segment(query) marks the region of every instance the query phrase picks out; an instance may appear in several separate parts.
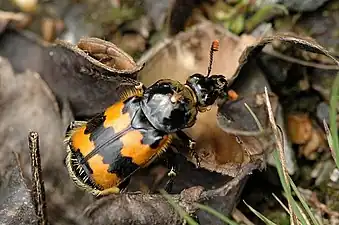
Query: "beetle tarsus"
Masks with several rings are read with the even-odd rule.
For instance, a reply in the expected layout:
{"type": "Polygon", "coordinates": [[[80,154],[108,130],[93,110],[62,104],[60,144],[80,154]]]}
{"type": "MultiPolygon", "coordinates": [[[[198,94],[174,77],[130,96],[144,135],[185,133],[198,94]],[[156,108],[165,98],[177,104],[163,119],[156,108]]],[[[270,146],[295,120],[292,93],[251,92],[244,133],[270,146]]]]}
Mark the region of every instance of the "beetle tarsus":
{"type": "Polygon", "coordinates": [[[194,158],[195,158],[196,162],[196,167],[199,168],[200,168],[200,158],[198,154],[195,150],[196,142],[191,138],[184,132],[183,131],[179,131],[176,133],[178,138],[182,141],[186,143],[185,145],[189,150],[190,155],[194,158]]]}
{"type": "Polygon", "coordinates": [[[173,165],[167,175],[169,178],[169,179],[166,183],[164,188],[166,192],[171,192],[173,187],[175,176],[176,178],[177,173],[176,169],[173,165]]]}

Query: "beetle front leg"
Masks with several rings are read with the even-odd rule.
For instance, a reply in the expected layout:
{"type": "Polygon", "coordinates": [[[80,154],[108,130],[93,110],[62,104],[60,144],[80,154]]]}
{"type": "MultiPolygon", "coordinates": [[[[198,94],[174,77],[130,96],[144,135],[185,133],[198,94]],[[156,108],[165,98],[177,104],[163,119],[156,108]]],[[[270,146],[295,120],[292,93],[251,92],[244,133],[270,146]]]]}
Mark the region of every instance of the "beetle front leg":
{"type": "Polygon", "coordinates": [[[181,131],[177,131],[176,134],[179,139],[184,142],[184,144],[189,150],[189,154],[190,152],[191,156],[195,158],[197,165],[196,163],[197,168],[200,168],[200,159],[196,151],[195,150],[196,142],[191,138],[184,132],[180,130],[181,131]]]}

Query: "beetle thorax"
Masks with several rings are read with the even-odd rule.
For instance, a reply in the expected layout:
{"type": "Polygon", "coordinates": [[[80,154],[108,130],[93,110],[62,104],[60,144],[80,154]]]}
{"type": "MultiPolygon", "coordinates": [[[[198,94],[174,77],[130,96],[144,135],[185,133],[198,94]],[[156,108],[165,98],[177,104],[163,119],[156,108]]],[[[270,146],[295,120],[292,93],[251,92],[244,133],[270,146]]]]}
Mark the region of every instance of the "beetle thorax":
{"type": "Polygon", "coordinates": [[[177,81],[169,80],[160,80],[147,89],[144,94],[141,104],[141,107],[145,115],[149,121],[156,129],[169,133],[175,132],[184,128],[192,126],[194,123],[196,118],[197,110],[195,106],[194,96],[190,90],[186,86],[182,84],[177,81]]]}

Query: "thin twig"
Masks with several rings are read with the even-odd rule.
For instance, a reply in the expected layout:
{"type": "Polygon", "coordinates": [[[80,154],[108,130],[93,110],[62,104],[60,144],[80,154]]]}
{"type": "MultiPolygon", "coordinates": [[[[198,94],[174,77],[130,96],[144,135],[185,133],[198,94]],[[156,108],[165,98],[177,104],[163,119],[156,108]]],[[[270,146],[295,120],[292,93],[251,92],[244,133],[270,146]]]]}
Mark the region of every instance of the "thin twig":
{"type": "Polygon", "coordinates": [[[286,55],[274,50],[275,49],[272,48],[268,49],[264,49],[263,52],[265,52],[265,53],[278,58],[289,62],[298,64],[304,66],[311,67],[319,69],[330,70],[339,70],[337,65],[332,65],[322,64],[318,63],[310,62],[292,57],[286,55]]]}
{"type": "MultiPolygon", "coordinates": [[[[269,118],[272,130],[275,138],[275,142],[276,146],[279,151],[279,156],[282,166],[283,175],[286,181],[288,187],[290,188],[289,178],[287,169],[286,165],[286,161],[282,142],[281,141],[281,137],[279,137],[279,133],[278,130],[273,113],[271,105],[269,98],[267,87],[265,87],[265,92],[266,104],[269,118]]],[[[297,218],[292,208],[291,202],[289,200],[288,202],[288,206],[289,210],[291,213],[291,224],[293,225],[297,225],[297,218]]]]}
{"type": "Polygon", "coordinates": [[[46,207],[45,194],[45,190],[44,183],[42,177],[42,172],[40,155],[39,148],[39,136],[37,132],[30,132],[28,137],[30,154],[31,161],[32,179],[32,198],[35,208],[36,213],[38,218],[38,224],[41,225],[46,225],[48,224],[47,219],[46,207]]]}

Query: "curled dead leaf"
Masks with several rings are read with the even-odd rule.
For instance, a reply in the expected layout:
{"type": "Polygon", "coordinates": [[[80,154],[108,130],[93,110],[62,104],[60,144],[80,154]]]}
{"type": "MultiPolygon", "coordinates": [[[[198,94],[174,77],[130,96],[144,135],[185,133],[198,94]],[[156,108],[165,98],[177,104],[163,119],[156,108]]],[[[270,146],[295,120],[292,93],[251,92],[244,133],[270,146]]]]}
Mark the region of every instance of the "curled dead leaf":
{"type": "Polygon", "coordinates": [[[79,56],[84,58],[94,65],[105,70],[108,77],[109,76],[124,76],[132,78],[136,78],[136,74],[144,67],[142,65],[140,66],[134,62],[134,61],[129,55],[112,43],[96,38],[83,38],[78,42],[77,46],[70,44],[70,43],[59,40],[55,43],[65,48],[73,51],[79,56]],[[112,74],[107,74],[107,72],[114,73],[112,74]]]}
{"type": "Polygon", "coordinates": [[[215,53],[212,74],[223,74],[227,80],[231,79],[238,67],[238,59],[246,47],[255,43],[256,39],[252,36],[244,35],[240,37],[233,35],[222,27],[209,22],[205,22],[194,27],[190,31],[180,33],[171,39],[167,39],[156,45],[142,56],[139,60],[138,64],[146,63],[145,67],[139,72],[138,79],[147,86],[152,84],[157,80],[165,78],[169,78],[183,82],[192,74],[197,73],[206,74],[209,61],[209,53],[210,45],[215,39],[219,40],[220,46],[219,51],[215,53]]]}
{"type": "Polygon", "coordinates": [[[330,60],[334,61],[335,64],[339,66],[339,61],[326,49],[322,46],[318,44],[315,40],[309,37],[301,36],[296,35],[291,33],[280,33],[270,36],[264,37],[259,40],[254,44],[246,49],[242,54],[239,61],[240,66],[238,67],[234,77],[232,78],[236,78],[243,67],[248,61],[262,51],[264,47],[268,44],[273,44],[274,41],[278,41],[284,44],[288,44],[301,49],[311,52],[321,54],[327,56],[330,60]]]}
{"type": "MultiPolygon", "coordinates": [[[[238,135],[251,136],[256,136],[262,133],[269,128],[269,123],[265,109],[264,93],[259,93],[249,96],[245,96],[235,101],[228,101],[226,102],[218,108],[217,118],[218,124],[225,132],[234,134],[238,135]]],[[[272,93],[270,93],[270,99],[273,105],[273,108],[276,109],[278,102],[278,98],[272,93]]]]}
{"type": "Polygon", "coordinates": [[[80,49],[86,52],[90,56],[102,63],[108,67],[107,69],[113,69],[113,71],[119,74],[123,73],[126,76],[131,75],[135,75],[138,70],[139,72],[142,68],[142,66],[138,66],[134,61],[132,57],[112,43],[107,41],[102,40],[98,38],[83,38],[79,40],[77,45],[80,49]]]}
{"type": "MultiPolygon", "coordinates": [[[[27,70],[38,72],[43,80],[47,83],[49,87],[56,96],[58,100],[63,101],[67,99],[70,103],[75,116],[80,117],[89,117],[103,110],[114,102],[119,99],[119,94],[127,88],[140,84],[134,79],[142,66],[136,66],[132,68],[133,64],[129,56],[118,51],[110,58],[118,57],[118,61],[128,60],[128,68],[119,67],[115,68],[108,66],[87,54],[87,53],[76,46],[69,43],[60,41],[56,44],[43,43],[40,39],[22,32],[7,28],[0,38],[0,55],[9,59],[15,71],[21,72],[27,70]],[[30,55],[34,55],[34,57],[26,57],[30,55]]],[[[113,44],[110,45],[103,41],[99,41],[98,45],[102,45],[101,49],[108,49],[115,48],[113,44]]],[[[89,39],[91,44],[96,43],[93,39],[89,39]]]]}

